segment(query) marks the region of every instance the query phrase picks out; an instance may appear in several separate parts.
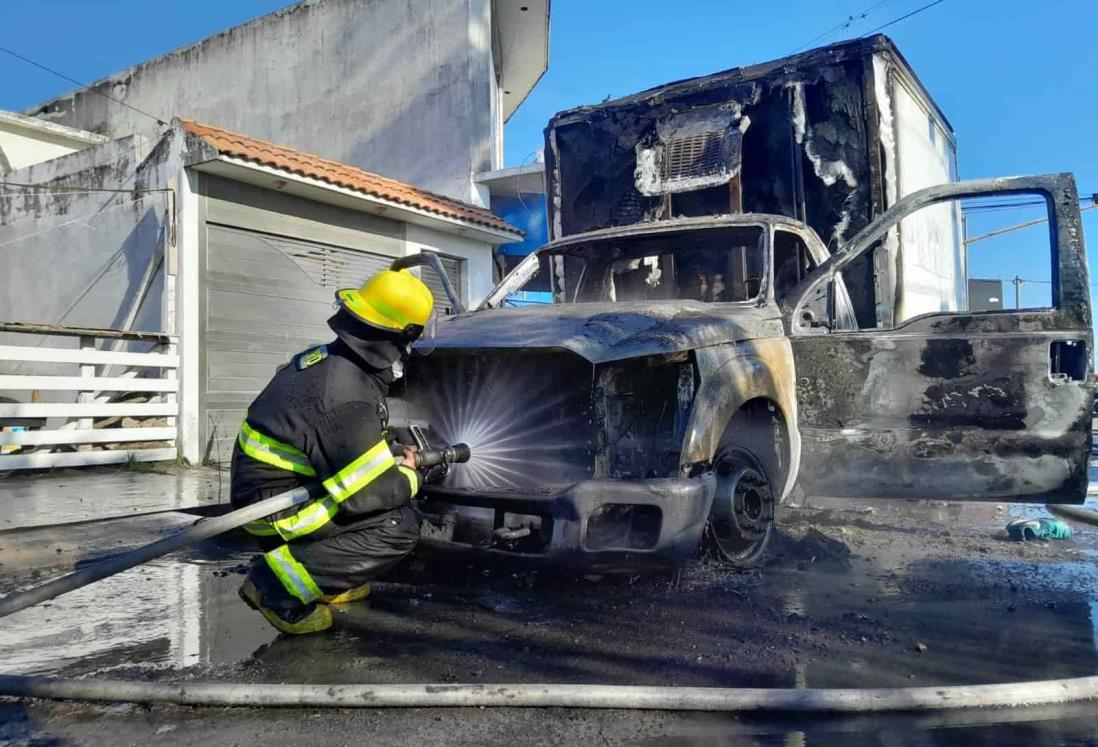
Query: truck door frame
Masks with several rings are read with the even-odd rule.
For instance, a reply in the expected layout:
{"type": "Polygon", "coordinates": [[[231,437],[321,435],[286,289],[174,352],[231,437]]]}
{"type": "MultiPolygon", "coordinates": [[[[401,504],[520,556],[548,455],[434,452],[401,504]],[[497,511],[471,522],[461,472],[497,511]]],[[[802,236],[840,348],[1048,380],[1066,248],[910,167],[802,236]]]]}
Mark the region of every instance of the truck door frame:
{"type": "Polygon", "coordinates": [[[810,495],[1079,503],[1085,499],[1091,438],[1093,344],[1087,267],[1074,178],[1068,174],[949,183],[921,190],[900,200],[794,289],[783,309],[783,321],[793,349],[802,453],[799,484],[810,495]],[[906,216],[926,206],[964,198],[1037,193],[1048,203],[1052,263],[1052,308],[924,313],[888,328],[855,329],[841,322],[842,269],[870,249],[906,216]],[[1055,351],[1082,344],[1086,371],[1079,360],[1070,375],[1058,370],[1055,351]]]}

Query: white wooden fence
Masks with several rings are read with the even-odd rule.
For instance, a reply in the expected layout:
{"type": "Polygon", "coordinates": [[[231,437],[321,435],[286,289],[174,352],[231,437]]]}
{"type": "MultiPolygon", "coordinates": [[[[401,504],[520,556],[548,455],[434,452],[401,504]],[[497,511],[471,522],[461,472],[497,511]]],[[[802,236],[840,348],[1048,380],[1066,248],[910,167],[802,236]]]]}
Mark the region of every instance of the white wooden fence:
{"type": "Polygon", "coordinates": [[[131,461],[159,461],[176,459],[176,419],[178,415],[176,338],[166,334],[0,322],[0,332],[16,332],[47,336],[44,346],[0,345],[0,361],[48,363],[58,372],[50,375],[0,374],[0,453],[0,472],[7,470],[111,464],[131,461]],[[116,427],[122,418],[151,418],[165,418],[165,424],[148,427],[116,427]],[[41,392],[74,392],[71,402],[39,402],[41,392]],[[150,352],[126,352],[117,349],[132,340],[154,345],[150,352]],[[66,337],[79,339],[79,348],[47,346],[66,337]],[[30,392],[29,401],[12,402],[6,392],[30,392]],[[127,393],[143,394],[144,402],[116,401],[127,393]],[[99,341],[110,340],[105,350],[98,348],[99,341]]]}

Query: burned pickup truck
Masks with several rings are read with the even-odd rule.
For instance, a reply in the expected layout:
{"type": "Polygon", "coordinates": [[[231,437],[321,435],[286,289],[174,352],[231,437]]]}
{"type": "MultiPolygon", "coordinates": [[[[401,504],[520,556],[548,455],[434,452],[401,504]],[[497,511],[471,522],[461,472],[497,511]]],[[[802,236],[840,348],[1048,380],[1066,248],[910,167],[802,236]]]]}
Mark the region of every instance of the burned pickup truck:
{"type": "Polygon", "coordinates": [[[474,459],[425,489],[429,544],[608,569],[682,561],[704,536],[718,555],[741,567],[758,562],[771,536],[775,512],[796,485],[811,495],[858,497],[1079,503],[1085,498],[1091,437],[1091,327],[1087,267],[1074,179],[1068,174],[953,183],[930,187],[905,197],[832,254],[812,229],[792,218],[762,214],[685,218],[593,231],[557,239],[522,262],[476,310],[445,318],[438,327],[435,351],[413,360],[397,417],[429,424],[433,440],[470,443],[474,459]],[[1047,206],[1053,252],[1051,308],[990,311],[949,310],[927,313],[889,325],[864,325],[855,314],[843,273],[921,211],[941,211],[957,200],[1006,194],[1039,196],[1047,206]],[[552,303],[509,309],[508,298],[539,277],[549,279],[552,303]]]}
{"type": "Polygon", "coordinates": [[[704,537],[719,557],[745,567],[761,559],[771,535],[775,511],[789,494],[970,500],[1079,502],[1086,491],[1091,421],[1091,322],[1087,268],[1074,180],[1066,174],[957,183],[953,129],[890,39],[875,35],[555,114],[546,131],[546,172],[550,244],[521,262],[477,310],[443,320],[436,351],[410,365],[404,415],[428,424],[439,442],[467,441],[474,459],[425,489],[435,526],[424,534],[437,545],[609,568],[682,560],[704,537]],[[1048,225],[1047,265],[1036,264],[1035,227],[1007,247],[1048,297],[1016,297],[1015,309],[984,305],[969,297],[970,259],[987,274],[1004,274],[978,235],[980,216],[1001,215],[993,202],[1039,210],[1031,226],[1048,225]]]}

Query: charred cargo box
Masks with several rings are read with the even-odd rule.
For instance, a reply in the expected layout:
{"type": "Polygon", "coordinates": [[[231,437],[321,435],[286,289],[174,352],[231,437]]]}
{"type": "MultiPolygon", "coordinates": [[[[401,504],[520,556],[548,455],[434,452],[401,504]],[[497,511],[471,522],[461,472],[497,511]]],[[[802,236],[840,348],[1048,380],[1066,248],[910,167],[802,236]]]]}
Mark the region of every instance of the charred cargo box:
{"type": "MultiPolygon", "coordinates": [[[[556,114],[545,131],[551,238],[558,238],[599,229],[676,218],[747,212],[788,216],[809,225],[832,251],[843,244],[902,197],[921,188],[956,180],[955,139],[950,124],[889,38],[879,35],[809,51],[783,59],[672,83],[600,105],[582,107],[556,114]]],[[[896,312],[902,320],[941,306],[961,307],[967,289],[958,214],[923,217],[949,224],[920,230],[910,220],[886,252],[879,252],[844,273],[861,323],[896,312]],[[890,297],[899,278],[910,280],[904,302],[896,310],[878,300],[890,297]],[[902,243],[915,233],[921,250],[903,253],[902,243]],[[931,285],[938,291],[922,299],[916,289],[931,285]],[[935,246],[925,246],[928,235],[936,237],[935,246]]]]}

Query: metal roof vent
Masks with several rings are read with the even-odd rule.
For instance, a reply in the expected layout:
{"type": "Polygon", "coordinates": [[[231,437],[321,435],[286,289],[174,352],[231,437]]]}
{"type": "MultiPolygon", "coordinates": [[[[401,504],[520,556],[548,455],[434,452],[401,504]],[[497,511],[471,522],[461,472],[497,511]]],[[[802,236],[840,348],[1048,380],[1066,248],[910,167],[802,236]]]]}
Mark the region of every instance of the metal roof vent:
{"type": "Polygon", "coordinates": [[[735,112],[709,108],[682,113],[657,124],[656,138],[638,144],[635,181],[638,191],[645,196],[657,196],[698,190],[729,183],[739,173],[742,156],[742,135],[750,121],[735,112]]]}

